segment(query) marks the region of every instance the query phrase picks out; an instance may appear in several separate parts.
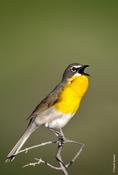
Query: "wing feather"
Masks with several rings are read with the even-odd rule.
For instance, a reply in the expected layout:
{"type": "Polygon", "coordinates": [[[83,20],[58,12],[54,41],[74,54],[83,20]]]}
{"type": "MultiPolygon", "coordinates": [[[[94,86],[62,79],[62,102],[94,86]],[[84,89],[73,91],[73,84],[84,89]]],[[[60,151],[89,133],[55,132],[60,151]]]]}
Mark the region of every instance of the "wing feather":
{"type": "Polygon", "coordinates": [[[52,106],[58,101],[58,97],[61,91],[63,90],[64,84],[60,83],[57,87],[56,85],[56,88],[45,98],[38,104],[31,114],[27,119],[32,119],[47,109],[52,106]]]}

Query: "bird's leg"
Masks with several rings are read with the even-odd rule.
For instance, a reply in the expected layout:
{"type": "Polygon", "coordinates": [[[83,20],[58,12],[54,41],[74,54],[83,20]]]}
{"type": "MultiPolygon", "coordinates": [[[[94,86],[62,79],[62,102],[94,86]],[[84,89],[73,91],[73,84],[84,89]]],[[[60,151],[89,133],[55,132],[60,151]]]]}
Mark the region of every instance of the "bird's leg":
{"type": "Polygon", "coordinates": [[[48,129],[53,132],[57,137],[60,135],[60,132],[54,129],[50,128],[48,129]]]}
{"type": "Polygon", "coordinates": [[[64,141],[66,141],[65,135],[64,134],[61,128],[60,131],[60,136],[64,143],[64,141]]]}

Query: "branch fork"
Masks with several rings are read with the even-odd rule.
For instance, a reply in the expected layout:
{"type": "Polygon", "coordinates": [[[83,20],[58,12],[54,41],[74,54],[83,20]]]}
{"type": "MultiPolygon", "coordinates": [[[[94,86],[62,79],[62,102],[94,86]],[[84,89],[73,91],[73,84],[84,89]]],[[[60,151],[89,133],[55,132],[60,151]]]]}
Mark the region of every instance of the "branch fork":
{"type": "Polygon", "coordinates": [[[28,153],[29,150],[39,147],[51,144],[57,144],[57,148],[56,157],[55,157],[59,165],[60,166],[55,166],[46,161],[41,158],[37,159],[39,158],[34,158],[35,160],[35,162],[31,163],[29,163],[23,166],[23,167],[34,166],[38,165],[43,164],[53,169],[62,171],[64,175],[68,175],[68,171],[67,170],[75,161],[79,156],[83,149],[85,145],[83,143],[75,142],[77,141],[67,139],[64,135],[64,134],[61,129],[58,131],[52,130],[52,129],[50,130],[54,132],[53,133],[57,136],[57,140],[49,141],[36,145],[20,150],[15,156],[18,154],[22,153],[23,152],[28,153]],[[69,162],[65,164],[63,160],[62,161],[62,157],[61,155],[62,149],[65,144],[68,144],[66,143],[70,143],[79,145],[79,149],[75,155],[69,162]]]}

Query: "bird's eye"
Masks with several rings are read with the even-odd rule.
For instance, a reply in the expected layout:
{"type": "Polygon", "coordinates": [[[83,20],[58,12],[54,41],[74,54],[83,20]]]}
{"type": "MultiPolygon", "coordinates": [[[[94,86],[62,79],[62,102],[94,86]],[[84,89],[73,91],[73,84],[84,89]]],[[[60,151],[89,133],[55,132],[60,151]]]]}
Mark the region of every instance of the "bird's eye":
{"type": "Polygon", "coordinates": [[[77,71],[76,67],[72,67],[71,70],[72,72],[76,72],[77,71]]]}

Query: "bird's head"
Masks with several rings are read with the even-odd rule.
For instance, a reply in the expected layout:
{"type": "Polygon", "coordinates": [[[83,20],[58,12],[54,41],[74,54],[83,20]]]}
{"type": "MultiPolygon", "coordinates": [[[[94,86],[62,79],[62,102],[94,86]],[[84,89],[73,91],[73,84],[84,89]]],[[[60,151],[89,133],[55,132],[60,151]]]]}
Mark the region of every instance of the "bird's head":
{"type": "Polygon", "coordinates": [[[89,74],[85,72],[85,68],[89,67],[89,65],[84,65],[77,63],[73,63],[69,65],[65,70],[63,75],[63,79],[67,80],[75,77],[82,76],[83,76],[83,75],[88,77],[89,75],[89,74]]]}

